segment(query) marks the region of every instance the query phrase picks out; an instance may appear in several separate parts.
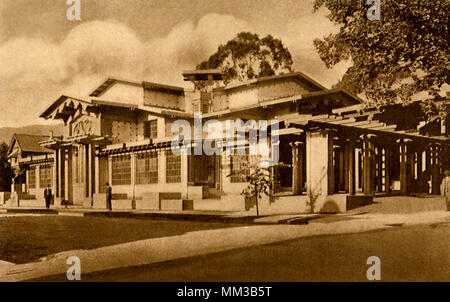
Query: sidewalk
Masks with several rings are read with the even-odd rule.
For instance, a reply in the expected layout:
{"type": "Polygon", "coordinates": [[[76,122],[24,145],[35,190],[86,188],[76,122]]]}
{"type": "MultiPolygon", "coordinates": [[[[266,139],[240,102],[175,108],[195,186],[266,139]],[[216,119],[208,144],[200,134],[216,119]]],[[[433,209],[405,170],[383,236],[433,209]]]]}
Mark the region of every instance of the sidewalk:
{"type": "Polygon", "coordinates": [[[80,250],[68,251],[45,257],[38,262],[16,265],[0,263],[0,281],[20,281],[61,274],[66,274],[68,266],[66,262],[68,257],[75,256],[80,257],[82,274],[127,267],[144,265],[203,255],[237,249],[295,239],[323,235],[331,235],[366,232],[400,226],[410,226],[420,224],[429,224],[450,223],[450,211],[434,211],[405,214],[364,214],[352,216],[347,220],[328,223],[314,223],[306,225],[256,225],[231,228],[192,232],[177,236],[148,239],[90,250],[80,250]]]}
{"type": "Polygon", "coordinates": [[[146,210],[115,210],[111,211],[100,209],[73,207],[51,207],[49,210],[44,207],[0,207],[0,213],[10,213],[43,214],[67,216],[88,217],[86,216],[95,217],[134,218],[160,220],[172,220],[183,221],[206,222],[233,223],[250,224],[305,224],[312,219],[320,218],[321,214],[276,214],[256,216],[252,211],[231,212],[217,211],[201,211],[197,210],[187,211],[168,211],[146,210]]]}

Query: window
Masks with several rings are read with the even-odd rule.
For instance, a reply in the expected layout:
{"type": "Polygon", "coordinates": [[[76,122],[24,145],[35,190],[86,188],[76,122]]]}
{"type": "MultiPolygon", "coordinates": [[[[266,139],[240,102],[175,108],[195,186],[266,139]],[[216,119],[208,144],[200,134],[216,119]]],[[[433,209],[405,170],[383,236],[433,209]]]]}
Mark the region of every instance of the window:
{"type": "Polygon", "coordinates": [[[130,185],[131,183],[131,158],[128,154],[127,156],[123,156],[113,157],[112,160],[112,185],[130,185]]]}
{"type": "Polygon", "coordinates": [[[156,139],[158,136],[157,124],[157,120],[153,120],[145,122],[144,127],[144,136],[145,138],[149,138],[156,139]]]}
{"type": "Polygon", "coordinates": [[[205,114],[209,113],[209,104],[207,103],[202,103],[202,108],[201,106],[202,110],[202,113],[205,114]]]}
{"type": "Polygon", "coordinates": [[[170,150],[166,152],[166,182],[169,183],[177,183],[181,182],[181,156],[177,156],[172,153],[170,150]]]}
{"type": "Polygon", "coordinates": [[[243,155],[237,154],[237,150],[233,150],[235,154],[230,156],[231,174],[231,175],[230,179],[232,183],[246,182],[242,178],[250,174],[250,170],[249,169],[243,170],[245,166],[244,166],[248,161],[249,160],[248,149],[246,151],[247,154],[243,155]]]}
{"type": "Polygon", "coordinates": [[[142,154],[138,154],[136,158],[136,184],[154,184],[158,183],[158,153],[154,152],[150,152],[142,154]]]}
{"type": "Polygon", "coordinates": [[[200,112],[200,103],[196,102],[198,103],[193,103],[193,111],[196,112],[200,112]]]}
{"type": "Polygon", "coordinates": [[[36,167],[34,166],[32,167],[30,167],[29,174],[28,185],[30,189],[32,189],[36,188],[36,167]]]}
{"type": "Polygon", "coordinates": [[[40,188],[44,188],[48,186],[46,185],[52,186],[52,165],[41,165],[40,167],[39,174],[39,178],[40,188]]]}

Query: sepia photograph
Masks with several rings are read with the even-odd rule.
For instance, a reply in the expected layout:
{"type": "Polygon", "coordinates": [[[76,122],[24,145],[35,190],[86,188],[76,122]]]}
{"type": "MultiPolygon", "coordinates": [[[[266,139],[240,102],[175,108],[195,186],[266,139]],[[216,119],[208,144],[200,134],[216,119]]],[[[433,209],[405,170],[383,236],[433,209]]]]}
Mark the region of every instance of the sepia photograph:
{"type": "Polygon", "coordinates": [[[168,283],[165,297],[204,300],[245,297],[281,300],[281,283],[294,294],[307,283],[448,283],[450,279],[450,57],[450,0],[0,0],[0,283],[30,283],[138,282],[150,285],[168,283]]]}

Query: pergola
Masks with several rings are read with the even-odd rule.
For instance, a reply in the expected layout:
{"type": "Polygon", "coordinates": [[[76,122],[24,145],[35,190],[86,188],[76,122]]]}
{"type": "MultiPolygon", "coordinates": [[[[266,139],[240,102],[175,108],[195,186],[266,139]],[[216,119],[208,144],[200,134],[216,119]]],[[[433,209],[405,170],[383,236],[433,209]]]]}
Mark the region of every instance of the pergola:
{"type": "Polygon", "coordinates": [[[292,190],[294,195],[301,194],[305,184],[308,194],[322,195],[324,196],[339,193],[348,193],[351,197],[357,193],[357,187],[361,188],[360,192],[367,196],[373,196],[378,193],[391,193],[393,186],[394,175],[399,181],[401,194],[429,192],[433,194],[439,194],[439,187],[442,175],[445,169],[449,169],[450,147],[450,138],[443,134],[430,135],[421,131],[421,127],[412,127],[414,121],[409,120],[403,123],[400,116],[395,124],[395,116],[387,118],[386,108],[378,108],[365,109],[360,105],[335,109],[330,114],[312,115],[293,114],[283,120],[285,127],[284,131],[289,133],[296,129],[304,132],[301,136],[290,137],[292,150],[292,190]],[[426,187],[430,180],[431,188],[426,187]]]}

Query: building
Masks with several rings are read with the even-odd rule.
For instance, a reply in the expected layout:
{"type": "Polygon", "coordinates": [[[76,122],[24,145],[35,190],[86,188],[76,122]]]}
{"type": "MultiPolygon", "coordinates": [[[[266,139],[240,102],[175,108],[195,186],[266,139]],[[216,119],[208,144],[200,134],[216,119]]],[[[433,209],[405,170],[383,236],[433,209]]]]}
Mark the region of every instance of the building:
{"type": "MultiPolygon", "coordinates": [[[[108,79],[84,99],[63,95],[52,103],[40,116],[45,119],[61,120],[64,124],[64,137],[48,137],[39,142],[43,150],[53,152],[19,159],[26,175],[21,178],[22,190],[39,198],[39,192],[33,190],[42,171],[50,171],[51,181],[57,206],[65,202],[78,206],[98,208],[105,208],[105,183],[110,182],[113,192],[113,209],[183,210],[247,210],[253,205],[240,194],[245,185],[239,178],[229,176],[243,158],[249,157],[248,153],[229,155],[225,153],[225,145],[214,140],[222,153],[213,155],[175,154],[171,151],[171,144],[175,136],[185,149],[193,149],[200,141],[181,137],[171,129],[176,120],[183,120],[193,127],[195,123],[195,112],[202,112],[202,127],[210,120],[217,120],[225,128],[227,120],[279,121],[279,131],[269,125],[268,132],[280,134],[277,141],[267,140],[271,147],[278,145],[280,164],[271,168],[274,185],[271,197],[263,199],[262,204],[268,210],[306,212],[310,211],[341,212],[371,200],[378,194],[439,193],[439,185],[444,170],[449,168],[449,149],[448,110],[438,119],[427,123],[417,102],[407,106],[388,106],[380,108],[364,108],[360,99],[344,90],[326,88],[309,77],[299,72],[260,78],[238,84],[215,88],[211,84],[221,76],[210,70],[184,73],[186,81],[206,81],[206,88],[198,91],[155,83],[108,79]]],[[[231,148],[249,150],[248,134],[242,142],[235,142],[231,148]]],[[[210,138],[202,132],[200,142],[205,142],[210,138]]]]}
{"type": "Polygon", "coordinates": [[[8,160],[15,173],[15,177],[12,181],[12,185],[11,192],[15,194],[13,203],[17,204],[18,199],[23,200],[43,199],[43,190],[48,185],[52,185],[53,177],[53,170],[54,154],[53,150],[47,149],[38,143],[49,139],[49,136],[21,134],[14,134],[9,145],[8,156],[8,160]]]}

